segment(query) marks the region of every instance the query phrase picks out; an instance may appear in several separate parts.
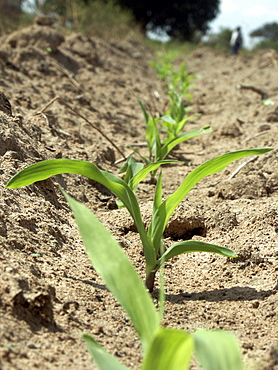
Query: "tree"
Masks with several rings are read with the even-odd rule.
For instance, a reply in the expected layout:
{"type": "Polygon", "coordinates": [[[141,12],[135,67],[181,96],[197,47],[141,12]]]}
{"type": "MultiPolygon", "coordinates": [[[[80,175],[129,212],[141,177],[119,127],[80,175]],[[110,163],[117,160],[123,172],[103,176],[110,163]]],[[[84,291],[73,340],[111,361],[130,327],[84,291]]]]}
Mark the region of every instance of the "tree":
{"type": "MultiPolygon", "coordinates": [[[[105,3],[114,2],[124,8],[131,10],[135,19],[144,31],[148,30],[152,30],[156,31],[161,30],[165,32],[172,38],[183,40],[192,40],[195,33],[205,34],[209,29],[209,22],[215,18],[219,12],[219,6],[220,0],[139,0],[97,0],[105,3]]],[[[59,14],[66,15],[68,7],[75,3],[78,4],[77,0],[36,0],[41,3],[44,10],[51,10],[59,14]]],[[[96,0],[83,0],[78,3],[89,5],[96,0]]]]}
{"type": "Polygon", "coordinates": [[[20,14],[21,10],[21,6],[23,1],[21,0],[0,0],[0,9],[7,14],[10,12],[13,14],[20,14]]]}
{"type": "Polygon", "coordinates": [[[118,3],[123,6],[131,9],[137,21],[143,29],[147,29],[155,30],[160,29],[166,32],[170,37],[183,40],[192,40],[195,32],[198,31],[205,35],[209,28],[209,22],[213,20],[217,15],[219,11],[219,0],[165,0],[161,1],[157,0],[117,0],[118,3]]]}
{"type": "Polygon", "coordinates": [[[274,23],[267,23],[265,24],[261,27],[251,32],[250,35],[252,37],[263,37],[273,42],[277,42],[278,40],[278,23],[276,22],[272,22],[274,23]]]}
{"type": "Polygon", "coordinates": [[[15,29],[20,19],[22,12],[21,10],[22,4],[24,0],[0,0],[0,33],[5,32],[9,32],[14,29],[15,29]]]}

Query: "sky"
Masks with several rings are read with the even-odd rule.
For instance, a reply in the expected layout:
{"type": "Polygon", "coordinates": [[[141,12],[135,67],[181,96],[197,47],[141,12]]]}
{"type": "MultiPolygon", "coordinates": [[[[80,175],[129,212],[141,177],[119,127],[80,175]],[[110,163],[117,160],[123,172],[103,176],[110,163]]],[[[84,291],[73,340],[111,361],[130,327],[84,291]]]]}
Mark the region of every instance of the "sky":
{"type": "Polygon", "coordinates": [[[250,32],[262,26],[266,23],[278,22],[278,0],[220,0],[220,12],[216,19],[210,23],[211,32],[218,33],[221,27],[233,29],[240,25],[242,29],[245,47],[252,47],[253,43],[256,41],[249,37],[250,32]]]}

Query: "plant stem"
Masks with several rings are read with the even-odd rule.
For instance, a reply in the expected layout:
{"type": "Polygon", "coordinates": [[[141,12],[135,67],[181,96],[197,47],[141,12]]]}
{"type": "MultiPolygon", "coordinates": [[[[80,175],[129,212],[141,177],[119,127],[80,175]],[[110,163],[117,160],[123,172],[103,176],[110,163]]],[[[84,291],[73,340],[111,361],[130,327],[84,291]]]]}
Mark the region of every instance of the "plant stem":
{"type": "Polygon", "coordinates": [[[153,292],[154,286],[155,277],[156,271],[152,271],[147,275],[146,279],[146,283],[145,281],[146,286],[150,293],[153,292]]]}

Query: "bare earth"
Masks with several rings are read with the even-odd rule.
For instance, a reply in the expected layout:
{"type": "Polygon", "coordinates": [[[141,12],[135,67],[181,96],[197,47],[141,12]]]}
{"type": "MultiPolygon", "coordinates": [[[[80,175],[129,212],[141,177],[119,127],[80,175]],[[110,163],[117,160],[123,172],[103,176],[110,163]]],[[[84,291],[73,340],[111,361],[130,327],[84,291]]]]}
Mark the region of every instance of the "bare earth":
{"type": "MultiPolygon", "coordinates": [[[[40,160],[58,158],[82,159],[94,162],[101,168],[116,174],[123,162],[115,163],[123,157],[88,121],[104,132],[125,155],[130,154],[129,144],[144,143],[144,120],[132,91],[149,106],[155,114],[162,114],[166,108],[167,95],[148,62],[154,56],[138,42],[128,38],[120,42],[108,42],[75,34],[64,38],[59,32],[48,27],[34,26],[1,39],[0,56],[1,89],[12,103],[13,117],[0,112],[1,197],[0,202],[0,272],[0,369],[96,369],[80,337],[81,333],[89,333],[130,368],[139,370],[141,358],[139,341],[127,317],[91,266],[80,239],[73,216],[60,190],[60,186],[91,209],[114,235],[144,278],[144,262],[138,235],[127,211],[116,209],[113,195],[97,183],[77,175],[63,175],[17,190],[5,189],[6,183],[17,171],[40,160]]],[[[200,49],[182,59],[197,77],[194,81],[192,112],[201,114],[187,124],[186,131],[211,124],[213,132],[182,144],[172,155],[182,162],[163,168],[164,197],[171,194],[191,170],[205,161],[228,151],[256,147],[275,147],[273,151],[253,159],[230,179],[231,174],[249,158],[232,163],[220,173],[204,179],[192,190],[170,221],[165,234],[167,247],[177,240],[191,238],[230,247],[239,255],[235,260],[203,253],[179,256],[166,265],[166,310],[163,324],[193,332],[196,328],[223,329],[233,332],[240,340],[247,369],[278,369],[278,263],[278,154],[277,147],[278,125],[278,55],[270,49],[251,56],[231,56],[219,54],[207,49],[200,49]],[[264,106],[261,94],[251,89],[239,88],[239,84],[264,90],[273,104],[264,106]]],[[[139,185],[138,196],[147,223],[154,186],[147,181],[139,185]]],[[[139,148],[146,154],[145,146],[139,148]]]]}

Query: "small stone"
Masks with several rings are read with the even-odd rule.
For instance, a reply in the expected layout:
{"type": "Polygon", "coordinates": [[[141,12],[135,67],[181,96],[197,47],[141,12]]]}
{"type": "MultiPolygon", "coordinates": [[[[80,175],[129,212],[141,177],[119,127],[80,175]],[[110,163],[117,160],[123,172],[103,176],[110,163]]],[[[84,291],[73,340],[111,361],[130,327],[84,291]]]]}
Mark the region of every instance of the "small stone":
{"type": "Polygon", "coordinates": [[[271,126],[268,124],[263,124],[258,127],[258,132],[263,132],[269,130],[270,130],[271,126]]]}
{"type": "Polygon", "coordinates": [[[46,26],[51,26],[55,23],[55,19],[49,16],[43,15],[39,15],[41,16],[36,17],[35,22],[37,25],[46,26]]]}
{"type": "Polygon", "coordinates": [[[254,344],[249,342],[246,342],[242,344],[242,346],[244,349],[248,349],[252,350],[254,346],[254,344]]]}
{"type": "Polygon", "coordinates": [[[31,349],[36,349],[39,347],[37,347],[33,344],[29,344],[27,347],[31,349]]]}
{"type": "Polygon", "coordinates": [[[253,301],[251,305],[252,307],[253,308],[258,308],[260,303],[258,302],[260,301],[254,301],[254,303],[253,301]]]}

